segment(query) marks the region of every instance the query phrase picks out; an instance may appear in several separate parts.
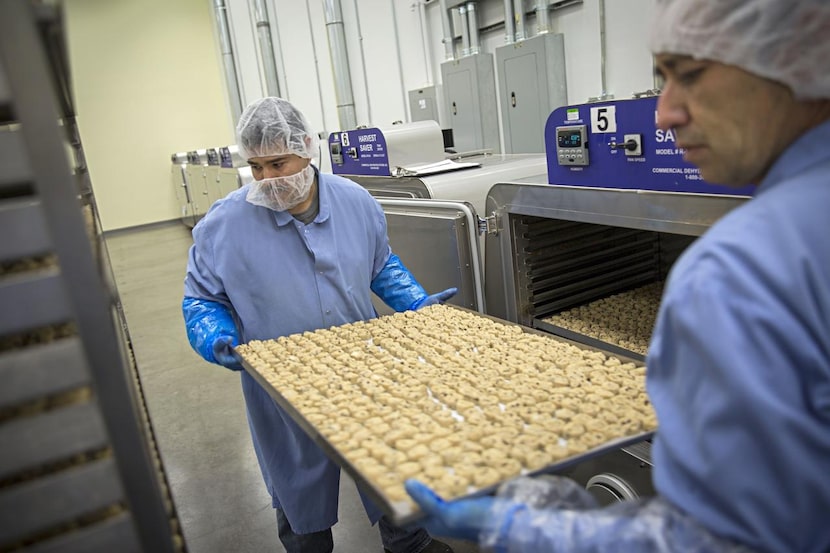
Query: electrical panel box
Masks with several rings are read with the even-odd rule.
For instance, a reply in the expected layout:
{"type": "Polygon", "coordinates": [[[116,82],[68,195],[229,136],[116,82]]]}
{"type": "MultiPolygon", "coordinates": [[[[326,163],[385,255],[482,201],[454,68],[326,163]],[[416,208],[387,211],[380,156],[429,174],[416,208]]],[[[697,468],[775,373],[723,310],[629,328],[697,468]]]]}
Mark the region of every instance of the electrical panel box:
{"type": "Polygon", "coordinates": [[[551,113],[545,125],[545,141],[549,183],[557,185],[648,190],[672,192],[751,196],[755,190],[753,184],[735,188],[715,185],[704,180],[699,169],[684,158],[684,150],[677,146],[673,129],[665,130],[655,127],[658,96],[600,102],[560,107],[551,113]]]}
{"type": "Polygon", "coordinates": [[[410,118],[412,122],[430,120],[439,122],[439,117],[437,101],[437,94],[435,86],[430,86],[408,91],[409,104],[410,110],[410,118]]]}
{"type": "Polygon", "coordinates": [[[455,148],[458,153],[485,149],[500,154],[499,134],[497,112],[496,89],[492,54],[479,53],[454,60],[444,62],[441,66],[443,85],[445,93],[446,111],[450,119],[455,148]]]}
{"type": "Polygon", "coordinates": [[[563,35],[547,33],[497,48],[496,57],[503,129],[505,153],[540,153],[545,151],[545,122],[552,111],[567,104],[567,94],[563,35]]]}

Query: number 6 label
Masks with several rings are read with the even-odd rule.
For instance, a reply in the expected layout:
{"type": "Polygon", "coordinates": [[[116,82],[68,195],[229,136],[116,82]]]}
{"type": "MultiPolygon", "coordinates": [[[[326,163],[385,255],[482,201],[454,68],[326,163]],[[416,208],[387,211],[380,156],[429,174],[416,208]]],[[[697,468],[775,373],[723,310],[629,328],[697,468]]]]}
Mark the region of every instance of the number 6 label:
{"type": "Polygon", "coordinates": [[[616,106],[604,106],[600,107],[590,107],[591,129],[593,133],[613,133],[617,131],[616,114],[616,106]]]}

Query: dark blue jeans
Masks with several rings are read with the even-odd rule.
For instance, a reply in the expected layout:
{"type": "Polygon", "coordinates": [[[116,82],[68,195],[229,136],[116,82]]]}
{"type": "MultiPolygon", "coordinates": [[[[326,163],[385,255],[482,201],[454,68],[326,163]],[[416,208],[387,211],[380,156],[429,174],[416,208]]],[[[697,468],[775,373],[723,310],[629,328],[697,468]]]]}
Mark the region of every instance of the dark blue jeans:
{"type": "MultiPolygon", "coordinates": [[[[331,553],[333,549],[333,542],[331,529],[308,534],[298,534],[294,533],[282,509],[276,509],[279,537],[287,553],[331,553]]],[[[384,515],[378,522],[383,547],[393,553],[420,553],[432,539],[427,532],[421,528],[410,530],[393,525],[384,515]]]]}

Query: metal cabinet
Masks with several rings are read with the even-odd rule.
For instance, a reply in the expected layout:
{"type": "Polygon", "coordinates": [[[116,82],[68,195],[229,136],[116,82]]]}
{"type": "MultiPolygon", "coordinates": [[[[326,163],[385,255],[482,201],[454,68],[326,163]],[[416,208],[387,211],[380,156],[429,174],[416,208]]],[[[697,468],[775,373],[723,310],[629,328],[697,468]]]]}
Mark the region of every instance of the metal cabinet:
{"type": "Polygon", "coordinates": [[[179,213],[179,219],[187,226],[191,228],[205,215],[214,202],[253,180],[250,167],[239,157],[236,145],[222,147],[196,150],[171,154],[170,184],[175,192],[179,213]]]}
{"type": "Polygon", "coordinates": [[[567,94],[563,35],[547,33],[500,47],[496,49],[496,61],[503,128],[505,153],[541,153],[545,151],[544,133],[547,117],[555,109],[567,104],[567,94]]]}
{"type": "Polygon", "coordinates": [[[418,121],[433,120],[439,122],[439,115],[437,101],[436,86],[425,87],[408,91],[410,117],[413,122],[418,121]]]}
{"type": "Polygon", "coordinates": [[[442,79],[445,95],[446,110],[450,118],[455,148],[458,152],[465,152],[485,149],[496,153],[500,152],[495,80],[493,66],[493,55],[484,53],[480,53],[454,60],[445,62],[441,65],[442,79]]]}

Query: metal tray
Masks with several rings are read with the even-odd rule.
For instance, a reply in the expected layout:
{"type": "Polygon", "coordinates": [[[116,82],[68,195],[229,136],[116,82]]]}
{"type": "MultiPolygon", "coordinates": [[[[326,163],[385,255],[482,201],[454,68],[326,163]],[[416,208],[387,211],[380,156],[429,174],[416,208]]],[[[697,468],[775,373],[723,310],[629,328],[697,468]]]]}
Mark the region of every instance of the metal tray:
{"type": "MultiPolygon", "coordinates": [[[[418,520],[423,514],[414,503],[406,501],[393,501],[386,497],[380,489],[356,467],[305,418],[302,413],[240,355],[235,353],[236,357],[245,369],[314,442],[319,445],[326,455],[343,469],[355,482],[358,487],[397,525],[405,525],[418,520]]],[[[521,475],[533,476],[561,472],[587,460],[630,445],[650,439],[654,434],[654,430],[629,436],[619,437],[584,452],[532,471],[522,471],[521,475]]],[[[630,356],[617,354],[601,347],[596,347],[500,319],[455,306],[451,306],[507,325],[520,326],[524,332],[533,333],[550,339],[568,343],[585,350],[600,351],[618,358],[623,362],[631,362],[642,364],[642,361],[630,356]]],[[[458,499],[476,497],[493,493],[502,482],[481,488],[472,493],[451,499],[458,499]]]]}
{"type": "Polygon", "coordinates": [[[647,356],[623,348],[618,345],[605,342],[587,335],[576,332],[540,319],[534,319],[533,324],[536,329],[540,329],[546,332],[563,338],[572,343],[582,346],[588,346],[607,354],[611,354],[622,359],[623,356],[636,363],[643,364],[647,356]]]}

